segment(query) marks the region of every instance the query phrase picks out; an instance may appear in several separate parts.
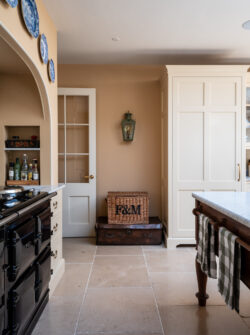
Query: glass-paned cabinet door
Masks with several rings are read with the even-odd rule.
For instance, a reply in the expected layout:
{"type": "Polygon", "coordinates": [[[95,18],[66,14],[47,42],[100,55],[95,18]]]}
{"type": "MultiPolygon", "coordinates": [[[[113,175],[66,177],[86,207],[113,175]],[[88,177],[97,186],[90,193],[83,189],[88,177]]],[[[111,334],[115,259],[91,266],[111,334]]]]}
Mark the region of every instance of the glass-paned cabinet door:
{"type": "Polygon", "coordinates": [[[247,87],[246,92],[246,141],[247,145],[249,145],[250,147],[250,87],[247,87]]]}
{"type": "Polygon", "coordinates": [[[58,96],[58,138],[59,166],[59,182],[68,183],[89,183],[89,135],[90,137],[89,128],[89,96],[66,95],[58,96]]]}

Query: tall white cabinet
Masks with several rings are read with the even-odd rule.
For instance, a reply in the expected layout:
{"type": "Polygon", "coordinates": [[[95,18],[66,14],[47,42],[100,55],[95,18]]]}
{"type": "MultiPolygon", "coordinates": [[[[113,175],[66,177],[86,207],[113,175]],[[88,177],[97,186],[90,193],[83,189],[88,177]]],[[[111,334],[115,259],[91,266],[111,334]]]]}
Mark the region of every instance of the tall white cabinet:
{"type": "Polygon", "coordinates": [[[168,163],[163,164],[163,175],[167,175],[168,182],[164,192],[168,194],[167,199],[167,224],[168,228],[167,239],[167,246],[171,248],[181,244],[189,244],[194,243],[195,222],[192,210],[195,204],[191,194],[197,191],[239,191],[243,190],[245,171],[245,149],[242,145],[245,135],[245,116],[244,118],[246,95],[245,89],[247,66],[166,66],[167,74],[167,93],[167,103],[165,117],[163,111],[163,131],[168,133],[168,145],[164,147],[164,151],[168,150],[167,159],[162,159],[168,163]]]}

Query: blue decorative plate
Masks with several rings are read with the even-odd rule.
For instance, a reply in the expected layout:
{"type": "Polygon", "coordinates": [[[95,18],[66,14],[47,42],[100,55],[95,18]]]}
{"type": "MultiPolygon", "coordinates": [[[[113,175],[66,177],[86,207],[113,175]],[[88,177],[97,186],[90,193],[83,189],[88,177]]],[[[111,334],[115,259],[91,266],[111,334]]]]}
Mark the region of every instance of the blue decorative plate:
{"type": "Polygon", "coordinates": [[[36,38],[39,36],[39,17],[35,0],[21,0],[22,9],[22,13],[25,24],[27,29],[32,36],[36,38]]]}
{"type": "Polygon", "coordinates": [[[41,34],[40,37],[40,44],[39,42],[40,50],[40,55],[42,60],[44,64],[47,64],[48,62],[48,46],[46,36],[43,34],[41,34]]]}
{"type": "Polygon", "coordinates": [[[18,0],[6,0],[7,3],[13,8],[15,8],[18,4],[18,0]]]}
{"type": "Polygon", "coordinates": [[[50,59],[48,64],[48,68],[49,78],[51,81],[51,82],[55,82],[55,72],[54,63],[52,59],[50,59]]]}

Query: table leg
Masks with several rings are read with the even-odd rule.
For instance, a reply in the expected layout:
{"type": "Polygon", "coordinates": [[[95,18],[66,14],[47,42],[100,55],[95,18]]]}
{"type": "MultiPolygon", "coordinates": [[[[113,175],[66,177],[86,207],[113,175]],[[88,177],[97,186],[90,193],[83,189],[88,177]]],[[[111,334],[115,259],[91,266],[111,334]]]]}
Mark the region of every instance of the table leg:
{"type": "Polygon", "coordinates": [[[201,269],[201,266],[199,262],[195,261],[196,265],[196,272],[198,284],[198,290],[199,290],[196,294],[199,304],[199,306],[206,306],[206,300],[210,297],[206,294],[207,276],[201,269]]]}

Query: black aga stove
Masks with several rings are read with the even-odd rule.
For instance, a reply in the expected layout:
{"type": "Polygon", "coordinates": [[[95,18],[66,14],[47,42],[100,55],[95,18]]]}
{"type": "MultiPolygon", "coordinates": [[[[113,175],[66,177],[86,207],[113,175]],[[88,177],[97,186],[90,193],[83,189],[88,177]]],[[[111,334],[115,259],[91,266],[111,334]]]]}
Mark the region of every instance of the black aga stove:
{"type": "Polygon", "coordinates": [[[19,188],[12,189],[3,187],[5,188],[0,188],[0,335],[30,335],[38,319],[48,300],[49,288],[48,289],[51,273],[51,265],[50,261],[51,251],[50,243],[51,233],[51,217],[50,200],[56,193],[49,194],[45,192],[40,192],[34,189],[26,190],[19,188]]]}

